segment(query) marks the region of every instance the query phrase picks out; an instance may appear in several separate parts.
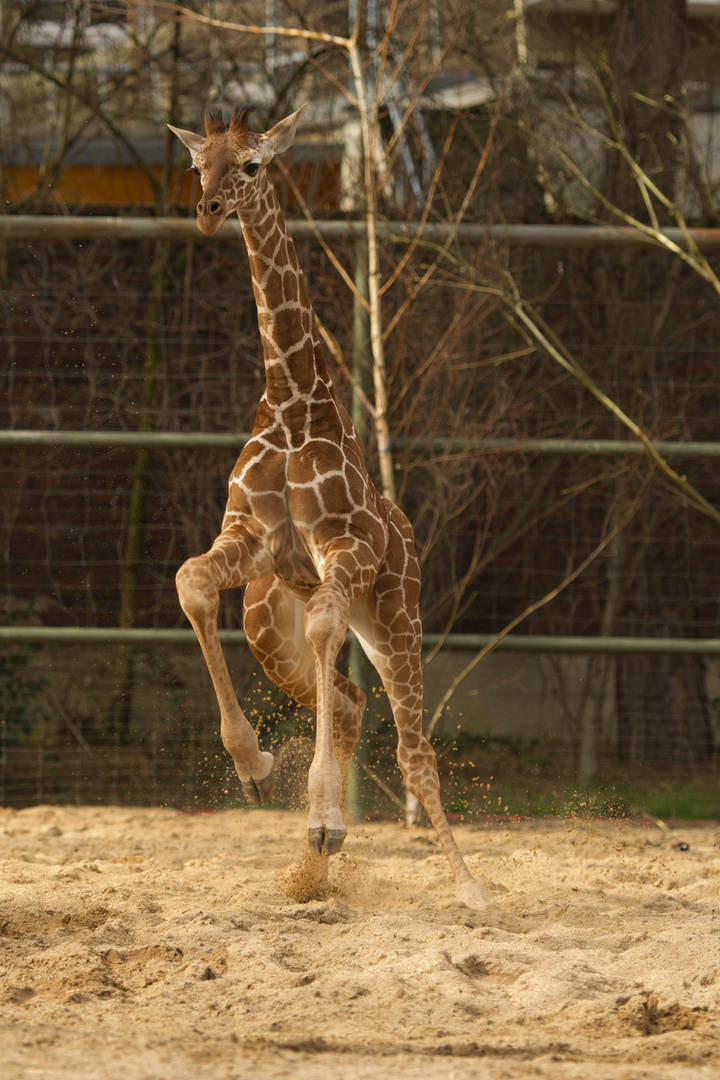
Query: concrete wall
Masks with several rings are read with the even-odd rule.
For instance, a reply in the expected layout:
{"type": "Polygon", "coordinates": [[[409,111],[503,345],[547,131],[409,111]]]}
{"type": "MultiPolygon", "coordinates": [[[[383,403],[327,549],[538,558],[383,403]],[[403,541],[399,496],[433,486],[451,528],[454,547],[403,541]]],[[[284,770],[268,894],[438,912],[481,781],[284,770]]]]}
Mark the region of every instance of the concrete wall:
{"type": "MultiPolygon", "coordinates": [[[[459,728],[468,732],[529,740],[569,742],[581,736],[583,711],[588,707],[588,656],[535,654],[496,651],[479,664],[458,687],[435,729],[436,735],[453,736],[459,728]]],[[[46,714],[62,726],[69,718],[91,737],[112,701],[119,655],[117,646],[45,646],[33,651],[29,675],[44,678],[47,689],[40,695],[46,714]]],[[[220,723],[214,693],[199,648],[158,647],[149,654],[137,654],[133,694],[133,720],[140,725],[158,725],[170,736],[181,714],[191,715],[213,731],[220,723]]],[[[267,680],[246,646],[227,647],[228,663],[241,705],[253,721],[287,703],[285,695],[267,680]]],[[[442,651],[425,668],[425,722],[427,726],[444,692],[472,658],[472,653],[442,651]]],[[[595,658],[605,662],[602,709],[602,740],[613,743],[616,730],[614,658],[595,658]]],[[[706,683],[716,743],[720,745],[720,659],[706,660],[706,683]]],[[[387,700],[376,676],[370,675],[370,707],[377,714],[392,719],[387,700]]]]}

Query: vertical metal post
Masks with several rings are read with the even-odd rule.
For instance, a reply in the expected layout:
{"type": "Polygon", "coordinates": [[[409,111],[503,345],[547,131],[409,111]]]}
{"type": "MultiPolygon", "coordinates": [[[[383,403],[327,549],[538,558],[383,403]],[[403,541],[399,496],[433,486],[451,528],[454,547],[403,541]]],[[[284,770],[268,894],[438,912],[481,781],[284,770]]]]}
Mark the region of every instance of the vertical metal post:
{"type": "MultiPolygon", "coordinates": [[[[367,301],[369,295],[366,256],[362,239],[357,237],[355,244],[355,263],[354,280],[359,296],[354,297],[353,322],[353,389],[351,409],[352,419],[365,448],[367,444],[370,427],[370,418],[362,398],[371,397],[373,384],[371,364],[370,333],[370,321],[369,314],[360,297],[367,301]]],[[[353,682],[363,690],[370,702],[371,697],[370,686],[372,668],[358,641],[351,632],[347,657],[348,673],[353,682]]],[[[351,759],[348,770],[348,809],[351,819],[362,816],[363,800],[364,776],[359,766],[351,759]]],[[[354,756],[367,762],[367,735],[362,735],[354,756]]],[[[366,711],[366,734],[368,716],[366,711]]]]}
{"type": "MultiPolygon", "coordinates": [[[[149,485],[152,451],[147,447],[139,447],[136,452],[128,513],[128,522],[125,543],[119,622],[120,629],[131,629],[136,621],[145,538],[147,489],[149,485]]],[[[157,405],[164,355],[163,341],[164,309],[164,276],[169,246],[168,240],[158,240],[155,245],[155,255],[150,269],[151,290],[148,308],[148,328],[140,403],[139,432],[151,432],[154,426],[152,414],[157,405]]],[[[131,646],[121,645],[116,659],[115,692],[109,711],[120,738],[125,737],[130,727],[132,690],[134,681],[134,655],[131,646]]]]}

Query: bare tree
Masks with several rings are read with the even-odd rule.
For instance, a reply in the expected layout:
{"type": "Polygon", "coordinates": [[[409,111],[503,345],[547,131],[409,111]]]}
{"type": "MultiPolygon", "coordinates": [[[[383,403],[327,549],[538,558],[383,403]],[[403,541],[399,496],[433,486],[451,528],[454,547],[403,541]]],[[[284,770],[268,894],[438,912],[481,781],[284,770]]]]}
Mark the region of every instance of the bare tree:
{"type": "MultiPolygon", "coordinates": [[[[596,218],[626,223],[648,237],[649,246],[620,258],[610,253],[590,251],[582,261],[604,320],[603,335],[613,369],[634,387],[672,380],[674,356],[662,349],[681,285],[681,267],[690,267],[718,294],[718,281],[710,264],[694,243],[681,208],[693,184],[702,174],[702,162],[697,161],[683,90],[686,31],[685,0],[628,0],[617,5],[613,18],[606,64],[599,66],[597,80],[589,84],[605,122],[591,118],[566,96],[565,107],[554,115],[558,127],[544,148],[537,142],[539,154],[560,159],[566,180],[592,197],[582,208],[596,218]],[[687,240],[683,246],[670,241],[660,230],[668,224],[679,225],[687,240]],[[601,171],[593,180],[587,162],[597,160],[600,149],[601,171]],[[585,159],[572,149],[572,139],[591,151],[585,159]],[[677,261],[668,263],[668,250],[677,261]]],[[[682,759],[690,763],[707,759],[712,745],[702,662],[696,657],[649,656],[617,659],[617,700],[620,753],[631,764],[682,759]]],[[[614,543],[603,625],[606,634],[631,626],[634,633],[680,637],[686,633],[681,582],[691,589],[689,573],[676,573],[684,558],[681,546],[673,550],[668,541],[659,553],[656,538],[673,530],[667,512],[649,502],[640,549],[621,532],[614,543]],[[660,591],[657,585],[665,565],[674,567],[660,591]]],[[[658,437],[668,421],[666,405],[658,396],[644,408],[646,427],[658,437]]],[[[576,199],[552,183],[554,204],[571,209],[576,199]]],[[[595,768],[590,754],[583,767],[584,779],[592,778],[595,768]]],[[[619,481],[616,505],[622,504],[623,488],[619,481]]],[[[705,500],[700,509],[717,519],[705,500]]],[[[589,721],[588,740],[598,727],[589,721]]]]}

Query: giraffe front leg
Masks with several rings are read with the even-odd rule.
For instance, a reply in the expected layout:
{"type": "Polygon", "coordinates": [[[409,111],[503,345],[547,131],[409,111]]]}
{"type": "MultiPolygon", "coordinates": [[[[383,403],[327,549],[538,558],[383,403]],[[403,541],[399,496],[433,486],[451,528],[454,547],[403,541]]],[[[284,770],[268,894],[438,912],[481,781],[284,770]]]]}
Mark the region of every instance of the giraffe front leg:
{"type": "MultiPolygon", "coordinates": [[[[279,578],[272,577],[249,583],[245,592],[243,623],[249,646],[270,679],[298,703],[316,713],[317,708],[315,657],[304,631],[306,603],[295,596],[279,578]]],[[[344,786],[350,760],[359,739],[366,700],[364,692],[335,668],[333,718],[334,747],[344,786]]]]}
{"type": "Polygon", "coordinates": [[[224,746],[232,757],[245,794],[255,804],[267,802],[272,795],[275,783],[274,758],[272,754],[260,750],[256,734],[239,705],[229,675],[217,629],[217,616],[219,604],[219,590],[244,584],[251,573],[260,571],[263,565],[262,552],[254,554],[244,536],[227,533],[220,536],[208,553],[188,560],[179,570],[176,579],[180,605],[195,629],[216,693],[221,715],[221,734],[224,746]]]}
{"type": "Polygon", "coordinates": [[[305,636],[312,648],[315,657],[317,727],[315,752],[308,776],[309,813],[308,822],[308,843],[317,854],[333,855],[340,851],[347,833],[340,807],[342,795],[342,773],[335,754],[333,723],[335,696],[335,661],[345,638],[349,609],[349,601],[333,588],[321,587],[307,604],[304,619],[305,636]]]}

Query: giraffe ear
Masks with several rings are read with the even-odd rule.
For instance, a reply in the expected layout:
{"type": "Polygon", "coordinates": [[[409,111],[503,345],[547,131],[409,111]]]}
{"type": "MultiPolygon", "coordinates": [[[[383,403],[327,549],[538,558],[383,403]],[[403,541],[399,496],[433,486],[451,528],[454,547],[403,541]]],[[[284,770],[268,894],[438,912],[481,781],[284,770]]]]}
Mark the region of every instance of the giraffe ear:
{"type": "Polygon", "coordinates": [[[167,125],[170,129],[190,151],[194,155],[202,151],[206,138],[190,131],[176,128],[169,124],[167,125]]]}
{"type": "Polygon", "coordinates": [[[300,116],[306,107],[304,103],[297,111],[282,120],[269,131],[259,136],[260,144],[259,149],[263,164],[267,164],[276,154],[281,154],[291,146],[294,140],[300,116]]]}

